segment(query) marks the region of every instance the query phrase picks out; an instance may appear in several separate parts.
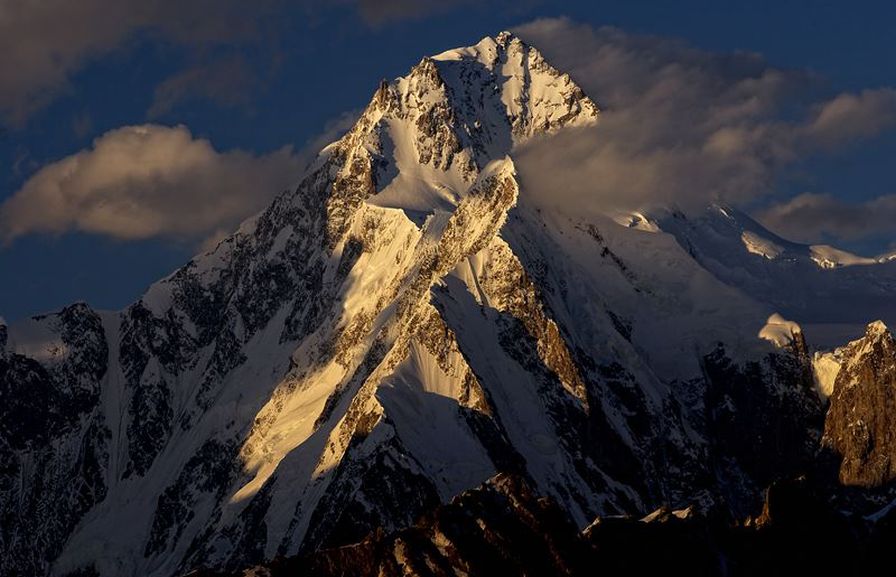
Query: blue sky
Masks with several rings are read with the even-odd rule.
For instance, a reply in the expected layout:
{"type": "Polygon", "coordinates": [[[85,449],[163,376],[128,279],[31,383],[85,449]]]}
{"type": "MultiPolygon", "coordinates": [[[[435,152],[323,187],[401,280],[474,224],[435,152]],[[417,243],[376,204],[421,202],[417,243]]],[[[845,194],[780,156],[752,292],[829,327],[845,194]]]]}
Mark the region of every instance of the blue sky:
{"type": "MultiPolygon", "coordinates": [[[[742,51],[759,54],[768,67],[806,77],[806,85],[776,112],[782,117],[809,113],[840,95],[896,87],[893,31],[896,9],[888,2],[757,1],[747,2],[676,1],[498,2],[319,1],[291,2],[264,0],[248,11],[237,2],[198,0],[158,3],[158,9],[128,11],[132,1],[86,0],[75,8],[57,0],[47,2],[39,14],[0,0],[0,11],[10,10],[0,47],[7,60],[0,60],[0,167],[0,198],[8,217],[0,220],[0,236],[7,240],[0,250],[0,315],[12,320],[84,300],[100,308],[119,308],[136,299],[148,284],[179,266],[203,245],[261,206],[277,190],[247,190],[233,167],[245,167],[246,180],[275,188],[299,168],[306,147],[323,133],[335,135],[354,111],[365,105],[380,79],[400,76],[422,57],[542,18],[566,17],[568,26],[615,27],[631,37],[646,35],[678,39],[706,54],[724,55],[742,51]],[[146,227],[123,218],[114,226],[94,215],[78,220],[70,214],[81,205],[69,204],[53,217],[49,201],[38,193],[48,180],[68,186],[61,161],[95,146],[94,140],[101,139],[118,165],[136,170],[147,161],[120,157],[132,149],[120,142],[128,138],[183,146],[183,157],[194,155],[202,165],[173,180],[182,190],[164,191],[165,177],[151,186],[133,181],[140,194],[116,188],[130,202],[147,202],[161,222],[146,227]],[[11,209],[8,200],[27,188],[30,206],[11,209]],[[169,221],[165,208],[200,189],[169,221]],[[206,221],[191,229],[194,217],[222,204],[231,208],[210,210],[206,221]],[[150,135],[122,129],[151,124],[150,135]]],[[[881,197],[896,194],[896,177],[890,167],[896,152],[896,131],[889,130],[890,96],[885,90],[851,102],[870,111],[858,119],[869,125],[859,137],[838,139],[835,151],[802,154],[774,173],[773,193],[744,202],[759,211],[771,203],[785,207],[767,217],[804,241],[834,243],[866,254],[887,251],[896,235],[883,216],[864,230],[865,214],[896,214],[881,197]],[[832,214],[851,214],[851,222],[826,228],[818,223],[832,214]],[[806,193],[804,219],[789,219],[796,209],[788,200],[806,193]]],[[[91,195],[99,177],[85,177],[78,194],[91,195]]],[[[133,182],[127,174],[116,186],[133,182]]],[[[602,94],[589,94],[602,104],[602,94]]]]}

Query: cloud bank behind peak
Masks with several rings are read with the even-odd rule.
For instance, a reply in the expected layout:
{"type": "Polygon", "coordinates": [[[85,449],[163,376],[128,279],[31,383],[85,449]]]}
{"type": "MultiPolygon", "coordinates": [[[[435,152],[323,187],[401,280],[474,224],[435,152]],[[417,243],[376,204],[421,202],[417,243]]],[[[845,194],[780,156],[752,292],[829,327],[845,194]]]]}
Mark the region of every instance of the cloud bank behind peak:
{"type": "MultiPolygon", "coordinates": [[[[671,38],[633,35],[614,28],[596,28],[562,19],[538,19],[513,31],[540,49],[551,63],[568,73],[602,108],[601,122],[595,128],[570,130],[532,142],[517,151],[516,161],[525,189],[558,206],[602,211],[637,210],[673,205],[683,209],[703,207],[711,201],[754,206],[772,194],[781,170],[812,155],[834,153],[853,143],[896,127],[896,89],[884,88],[839,94],[821,102],[808,100],[817,81],[810,72],[775,67],[755,53],[708,53],[671,38]]],[[[792,212],[803,205],[791,205],[792,212]]],[[[810,220],[808,212],[800,222],[810,220]]]]}

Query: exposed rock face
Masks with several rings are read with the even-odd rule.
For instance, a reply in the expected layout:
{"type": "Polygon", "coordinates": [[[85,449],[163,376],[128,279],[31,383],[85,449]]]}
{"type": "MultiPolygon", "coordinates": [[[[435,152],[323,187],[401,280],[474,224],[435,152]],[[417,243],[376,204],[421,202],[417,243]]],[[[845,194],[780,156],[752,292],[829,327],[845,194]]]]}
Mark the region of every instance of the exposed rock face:
{"type": "Polygon", "coordinates": [[[892,335],[884,324],[878,321],[868,325],[865,335],[836,352],[842,363],[836,377],[824,429],[823,445],[840,458],[839,479],[843,484],[864,487],[878,487],[893,481],[896,476],[896,385],[896,345],[892,335]]]}
{"type": "Polygon", "coordinates": [[[50,317],[40,317],[35,320],[53,332],[56,338],[49,346],[41,362],[20,354],[0,352],[0,507],[0,575],[31,575],[44,573],[83,514],[104,498],[108,490],[105,469],[109,459],[109,428],[98,406],[101,384],[107,370],[108,346],[100,317],[85,305],[73,305],[50,317]]]}
{"type": "Polygon", "coordinates": [[[776,480],[795,476],[813,469],[824,422],[824,408],[814,389],[810,360],[801,333],[784,349],[791,354],[770,354],[758,361],[739,366],[730,362],[722,348],[704,357],[705,372],[708,383],[706,398],[706,436],[710,440],[712,465],[725,480],[722,485],[729,488],[727,503],[740,518],[756,512],[762,490],[776,480]]]}
{"type": "Polygon", "coordinates": [[[447,504],[438,506],[412,527],[387,535],[379,532],[358,543],[302,557],[281,561],[255,571],[274,577],[280,575],[343,575],[395,577],[406,575],[450,576],[455,575],[570,575],[578,571],[578,563],[584,552],[575,527],[555,502],[538,498],[522,479],[501,474],[480,488],[462,494],[447,504]]]}
{"type": "MultiPolygon", "coordinates": [[[[498,473],[509,473],[461,506],[497,516],[492,532],[532,544],[526,563],[549,572],[573,570],[559,538],[538,534],[550,529],[572,535],[599,515],[642,514],[666,503],[737,517],[758,507],[766,484],[805,467],[818,447],[823,407],[811,384],[811,363],[803,341],[777,350],[757,339],[755,323],[770,316],[769,306],[714,276],[679,240],[654,228],[628,228],[605,216],[551,210],[518,180],[512,158],[518,146],[559,129],[589,127],[600,120],[596,105],[568,78],[516,37],[505,33],[422,61],[406,76],[381,85],[351,131],[324,149],[299,184],[217,246],[157,283],[123,312],[100,313],[80,304],[0,331],[0,574],[173,576],[199,568],[234,569],[324,549],[356,554],[339,546],[360,541],[374,529],[395,532],[498,473]],[[523,520],[499,516],[509,502],[523,520]]],[[[463,541],[473,520],[448,506],[441,521],[465,554],[455,561],[493,567],[478,543],[463,541]]],[[[437,541],[428,550],[434,563],[447,563],[437,541]]],[[[408,551],[394,539],[385,550],[408,551]]]]}

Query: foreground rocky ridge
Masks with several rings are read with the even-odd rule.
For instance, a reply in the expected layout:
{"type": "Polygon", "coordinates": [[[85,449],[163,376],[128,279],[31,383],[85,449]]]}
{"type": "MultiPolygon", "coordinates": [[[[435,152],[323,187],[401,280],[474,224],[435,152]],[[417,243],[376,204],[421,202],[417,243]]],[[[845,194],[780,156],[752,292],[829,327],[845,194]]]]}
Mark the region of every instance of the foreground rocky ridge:
{"type": "MultiPolygon", "coordinates": [[[[515,174],[512,156],[517,147],[561,129],[584,129],[600,121],[597,107],[572,81],[514,35],[504,34],[421,61],[407,76],[381,85],[352,130],[324,150],[300,183],[212,250],[152,286],[140,300],[121,312],[98,312],[81,303],[0,331],[0,575],[76,574],[170,576],[205,567],[228,571],[359,542],[377,528],[390,535],[500,472],[511,474],[537,519],[528,525],[533,540],[539,523],[559,523],[575,533],[599,515],[642,514],[668,502],[737,519],[758,511],[767,485],[815,467],[823,433],[832,456],[843,454],[850,480],[869,458],[879,464],[891,453],[878,434],[856,444],[843,438],[839,417],[825,425],[826,400],[816,389],[808,346],[801,336],[774,348],[756,334],[777,305],[740,289],[706,262],[712,244],[699,235],[639,230],[602,215],[551,211],[515,174]]],[[[866,368],[842,372],[873,384],[893,348],[874,345],[866,368]]],[[[791,266],[747,252],[741,251],[750,267],[791,266]]],[[[536,563],[552,563],[558,543],[541,543],[536,563]]],[[[883,493],[860,503],[877,511],[886,504],[883,493]]],[[[495,512],[506,495],[475,505],[495,512]]],[[[875,482],[888,482],[889,468],[877,465],[875,482]]],[[[703,225],[677,215],[688,234],[703,225]]],[[[740,242],[739,223],[725,220],[726,229],[740,242]]],[[[835,392],[830,411],[839,414],[844,406],[835,392]]],[[[835,270],[824,282],[841,282],[835,270]]]]}
{"type": "Polygon", "coordinates": [[[640,519],[628,516],[599,518],[580,532],[553,500],[537,497],[522,479],[500,474],[479,488],[464,493],[421,518],[411,527],[391,534],[373,533],[360,543],[279,560],[227,574],[199,571],[189,577],[272,577],[303,576],[412,577],[562,575],[566,576],[683,574],[701,576],[810,575],[846,575],[878,570],[889,559],[890,545],[896,534],[896,516],[891,514],[869,526],[843,515],[806,477],[775,483],[765,493],[762,514],[739,522],[686,510],[659,509],[640,519]]]}

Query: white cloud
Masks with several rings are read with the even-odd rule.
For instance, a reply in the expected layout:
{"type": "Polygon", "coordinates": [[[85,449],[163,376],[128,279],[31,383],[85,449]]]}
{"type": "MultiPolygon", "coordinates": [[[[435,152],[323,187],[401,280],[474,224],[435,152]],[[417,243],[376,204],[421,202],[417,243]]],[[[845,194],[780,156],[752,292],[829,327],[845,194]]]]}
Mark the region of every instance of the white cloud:
{"type": "Polygon", "coordinates": [[[62,233],[75,230],[123,239],[143,239],[153,237],[197,239],[220,230],[229,230],[244,218],[265,207],[273,196],[294,182],[304,167],[305,158],[288,147],[260,156],[237,150],[218,153],[208,140],[194,137],[185,126],[142,125],[120,128],[106,133],[94,141],[93,146],[44,167],[29,178],[22,188],[0,206],[0,237],[7,242],[28,233],[62,233]]]}

